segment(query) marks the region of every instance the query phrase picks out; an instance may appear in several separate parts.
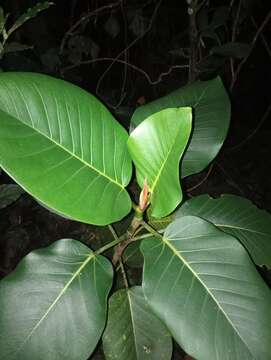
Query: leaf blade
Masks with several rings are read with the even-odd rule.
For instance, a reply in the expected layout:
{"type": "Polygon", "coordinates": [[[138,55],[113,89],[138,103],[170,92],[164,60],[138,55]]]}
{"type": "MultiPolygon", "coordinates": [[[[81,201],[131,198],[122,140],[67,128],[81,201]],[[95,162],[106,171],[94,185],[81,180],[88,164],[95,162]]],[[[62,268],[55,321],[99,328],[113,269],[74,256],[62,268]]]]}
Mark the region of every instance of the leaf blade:
{"type": "Polygon", "coordinates": [[[219,198],[215,199],[207,195],[198,196],[187,201],[176,211],[175,218],[179,218],[183,216],[190,215],[198,216],[211,222],[220,229],[225,232],[238,238],[249,253],[256,264],[260,266],[265,265],[271,268],[271,218],[270,214],[263,210],[259,209],[248,200],[235,195],[225,194],[219,198]]]}
{"type": "Polygon", "coordinates": [[[202,219],[191,216],[186,216],[171,223],[167,229],[163,239],[143,240],[141,247],[145,260],[143,283],[143,290],[147,300],[155,312],[167,326],[176,340],[191,356],[205,360],[218,358],[229,359],[266,359],[270,350],[270,321],[271,315],[268,308],[271,297],[270,291],[257,272],[245,250],[237,240],[215,228],[212,224],[202,219]],[[195,341],[191,342],[192,336],[195,341]]]}
{"type": "Polygon", "coordinates": [[[163,217],[172,212],[182,199],[182,194],[179,182],[179,161],[183,154],[189,138],[192,124],[192,116],[190,108],[169,108],[152,115],[137,127],[131,134],[128,140],[128,148],[136,167],[136,176],[139,184],[142,188],[146,179],[150,194],[150,201],[151,205],[150,209],[152,217],[163,217]]]}
{"type": "Polygon", "coordinates": [[[194,126],[191,138],[183,159],[181,171],[182,177],[185,177],[201,171],[213,160],[219,151],[226,137],[230,120],[230,101],[220,78],[218,77],[212,80],[200,82],[200,81],[190,84],[171,93],[164,97],[136,109],[131,121],[131,128],[135,128],[145,119],[152,114],[168,107],[180,107],[189,106],[193,108],[194,112],[194,126]]]}
{"type": "Polygon", "coordinates": [[[126,145],[128,134],[115,120],[105,107],[89,94],[74,85],[43,75],[27,73],[2,73],[1,77],[0,92],[1,96],[0,105],[0,124],[1,128],[0,143],[1,152],[0,159],[1,166],[24,188],[44,204],[65,215],[79,221],[101,225],[113,222],[127,215],[131,208],[131,201],[125,187],[130,180],[132,171],[131,162],[126,145]]]}
{"type": "Polygon", "coordinates": [[[81,358],[87,358],[94,349],[100,337],[105,324],[106,312],[106,299],[112,284],[112,268],[108,260],[101,256],[96,258],[92,251],[82,244],[74,240],[68,239],[63,239],[45,249],[35,251],[25,257],[13,273],[0,282],[1,294],[0,300],[3,311],[0,316],[0,323],[5,335],[0,337],[1,359],[15,359],[30,358],[50,360],[60,358],[76,359],[81,358]],[[101,284],[97,285],[97,276],[101,284]]]}
{"type": "Polygon", "coordinates": [[[109,308],[108,323],[103,338],[103,347],[106,358],[111,359],[126,360],[140,360],[151,359],[155,360],[159,358],[171,360],[172,348],[171,338],[167,330],[151,311],[144,297],[141,287],[136,286],[129,289],[122,289],[113,294],[109,303],[109,308]]]}

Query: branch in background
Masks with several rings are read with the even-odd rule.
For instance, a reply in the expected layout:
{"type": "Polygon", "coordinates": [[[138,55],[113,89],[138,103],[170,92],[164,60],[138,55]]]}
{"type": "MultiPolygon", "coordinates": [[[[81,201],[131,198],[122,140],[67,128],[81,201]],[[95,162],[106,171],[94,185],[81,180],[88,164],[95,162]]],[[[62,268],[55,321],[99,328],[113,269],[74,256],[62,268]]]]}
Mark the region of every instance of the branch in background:
{"type": "MultiPolygon", "coordinates": [[[[237,29],[240,16],[242,1],[243,0],[239,0],[239,2],[236,14],[233,25],[232,33],[231,37],[231,41],[233,44],[236,40],[237,29]]],[[[232,58],[230,58],[230,66],[232,79],[236,78],[235,77],[234,59],[232,58]]]]}
{"type": "Polygon", "coordinates": [[[197,9],[197,5],[198,1],[196,0],[186,0],[188,5],[189,24],[189,28],[190,50],[190,54],[189,75],[189,82],[193,82],[197,77],[197,70],[198,48],[198,38],[197,21],[196,17],[197,9]]]}
{"type": "Polygon", "coordinates": [[[271,18],[271,9],[259,28],[258,29],[251,43],[251,48],[246,57],[245,56],[241,62],[240,62],[238,67],[235,73],[231,83],[230,90],[232,91],[235,84],[238,76],[243,66],[249,57],[252,52],[254,47],[257,40],[264,28],[267,24],[271,18]]]}
{"type": "MultiPolygon", "coordinates": [[[[117,108],[121,105],[124,100],[126,95],[125,92],[126,83],[127,83],[128,68],[125,64],[124,69],[124,71],[122,84],[121,88],[120,97],[118,102],[115,106],[115,108],[117,108]]],[[[126,47],[127,45],[127,20],[126,15],[124,10],[123,1],[121,4],[121,11],[124,24],[124,41],[126,47]]],[[[129,58],[129,50],[128,50],[124,52],[124,59],[126,63],[128,62],[129,58]]]]}
{"type": "MultiPolygon", "coordinates": [[[[154,20],[157,14],[159,8],[162,2],[162,0],[159,0],[159,1],[156,6],[152,15],[149,23],[145,31],[139,36],[135,39],[124,49],[112,60],[112,62],[104,72],[98,81],[96,88],[96,94],[99,95],[99,89],[100,85],[104,78],[110,70],[114,64],[122,56],[133,46],[142,38],[149,32],[152,27],[154,20]]],[[[110,107],[115,108],[115,107],[112,103],[110,107]]]]}
{"type": "Polygon", "coordinates": [[[152,80],[147,72],[133,64],[130,63],[123,60],[105,57],[103,58],[98,58],[89,60],[81,61],[75,64],[66,67],[61,70],[62,77],[64,73],[74,68],[78,67],[82,65],[93,64],[97,62],[112,61],[119,63],[131,68],[136,71],[142,74],[146,79],[150,85],[156,85],[160,83],[162,81],[164,77],[169,75],[175,69],[185,69],[189,68],[189,65],[174,65],[170,67],[167,71],[160,73],[157,79],[156,80],[152,80]]]}
{"type": "Polygon", "coordinates": [[[70,29],[65,33],[60,45],[60,47],[59,54],[62,55],[63,54],[66,43],[69,37],[74,35],[76,29],[83,23],[87,21],[92,17],[96,15],[101,12],[102,12],[106,10],[110,10],[121,5],[122,1],[123,0],[120,0],[120,1],[106,5],[96,9],[93,11],[87,14],[82,17],[70,27],[70,29]]]}
{"type": "Polygon", "coordinates": [[[251,134],[250,134],[243,140],[238,144],[232,147],[225,151],[227,153],[229,153],[238,149],[244,145],[253,138],[260,128],[261,128],[265,121],[268,117],[271,111],[271,101],[261,120],[251,134]]]}
{"type": "Polygon", "coordinates": [[[211,164],[206,175],[204,177],[200,182],[188,189],[187,188],[187,192],[190,192],[196,189],[200,186],[207,180],[213,169],[214,165],[215,164],[211,164]]]}
{"type": "MultiPolygon", "coordinates": [[[[271,50],[265,37],[262,32],[261,34],[260,32],[260,37],[263,43],[268,54],[271,60],[271,50]]],[[[252,15],[250,18],[252,23],[256,30],[257,28],[258,30],[258,27],[252,15]]]]}

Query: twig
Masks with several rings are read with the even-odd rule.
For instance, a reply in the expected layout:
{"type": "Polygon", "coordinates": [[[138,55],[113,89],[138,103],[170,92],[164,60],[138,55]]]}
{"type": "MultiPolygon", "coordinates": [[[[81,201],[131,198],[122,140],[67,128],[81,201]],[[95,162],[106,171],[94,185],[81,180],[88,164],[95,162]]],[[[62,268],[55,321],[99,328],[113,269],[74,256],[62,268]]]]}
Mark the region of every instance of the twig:
{"type": "MultiPolygon", "coordinates": [[[[235,42],[236,38],[238,24],[240,15],[242,0],[239,0],[239,2],[236,14],[233,25],[232,32],[231,41],[234,42],[235,42]]],[[[231,56],[230,61],[230,66],[232,79],[234,79],[235,75],[234,62],[234,60],[231,56]]]]}
{"type": "MultiPolygon", "coordinates": [[[[112,62],[100,77],[96,86],[96,94],[99,95],[99,91],[100,85],[104,78],[110,70],[116,61],[127,51],[136,44],[139,40],[145,36],[147,32],[151,29],[152,26],[157,13],[159,8],[162,1],[163,0],[159,0],[155,8],[149,23],[145,31],[139,36],[135,39],[124,49],[112,60],[112,62]]],[[[112,105],[111,103],[111,107],[115,107],[112,105]]]]}
{"type": "Polygon", "coordinates": [[[229,153],[238,149],[247,143],[258,131],[264,123],[265,121],[268,117],[271,111],[271,103],[270,103],[263,116],[261,120],[251,134],[250,134],[243,140],[238,144],[232,147],[225,151],[225,153],[229,153]]]}
{"type": "Polygon", "coordinates": [[[200,186],[207,180],[213,169],[214,165],[215,164],[211,164],[206,175],[204,177],[200,182],[188,189],[187,188],[187,192],[190,192],[194,190],[200,186]]]}
{"type": "Polygon", "coordinates": [[[202,8],[208,1],[209,0],[204,0],[197,6],[196,11],[197,14],[202,8]]]}
{"type": "MultiPolygon", "coordinates": [[[[261,33],[260,36],[261,39],[269,56],[271,60],[271,51],[270,46],[269,46],[267,41],[266,40],[265,35],[264,37],[263,33],[261,33]]],[[[256,29],[258,28],[256,23],[252,15],[250,18],[252,22],[252,23],[256,29]]]]}
{"type": "Polygon", "coordinates": [[[197,23],[196,14],[197,4],[197,0],[192,0],[188,7],[189,21],[189,32],[190,50],[189,71],[189,82],[194,82],[192,81],[196,80],[197,74],[197,70],[198,48],[198,36],[197,23]]]}
{"type": "Polygon", "coordinates": [[[142,69],[131,63],[124,60],[111,58],[109,57],[101,57],[103,58],[98,58],[89,60],[81,61],[75,64],[66,67],[62,69],[61,73],[62,75],[66,72],[74,68],[84,65],[96,63],[96,62],[113,61],[117,63],[123,64],[142,74],[146,79],[150,85],[156,85],[161,82],[164,77],[169,75],[174,69],[180,69],[189,68],[189,65],[174,65],[170,67],[167,71],[161,73],[156,80],[152,80],[148,74],[142,69]]]}
{"type": "MultiPolygon", "coordinates": [[[[120,97],[118,102],[115,106],[115,109],[119,108],[119,107],[123,101],[126,95],[125,93],[125,89],[127,81],[128,67],[126,66],[128,65],[124,66],[124,72],[122,84],[121,88],[120,97]]],[[[124,22],[124,38],[125,46],[127,46],[127,21],[124,10],[123,6],[123,2],[121,2],[121,10],[124,22]]],[[[126,63],[128,62],[129,50],[128,50],[124,52],[124,60],[126,63]]]]}
{"type": "Polygon", "coordinates": [[[252,52],[253,49],[257,40],[264,28],[267,24],[271,17],[271,9],[258,29],[251,43],[251,47],[249,52],[248,52],[247,56],[245,56],[239,64],[231,83],[230,90],[232,91],[238,76],[243,66],[252,52]]]}
{"type": "Polygon", "coordinates": [[[105,10],[108,10],[117,7],[121,4],[122,1],[121,0],[114,3],[112,3],[108,5],[103,6],[87,14],[82,17],[70,27],[70,29],[65,33],[60,45],[59,55],[60,53],[60,56],[63,52],[67,41],[69,37],[69,36],[73,36],[76,29],[78,27],[84,22],[88,20],[92,17],[105,10]]]}
{"type": "Polygon", "coordinates": [[[126,289],[129,289],[129,284],[125,269],[122,259],[120,257],[119,262],[119,266],[121,270],[121,273],[123,278],[124,284],[126,289]]]}

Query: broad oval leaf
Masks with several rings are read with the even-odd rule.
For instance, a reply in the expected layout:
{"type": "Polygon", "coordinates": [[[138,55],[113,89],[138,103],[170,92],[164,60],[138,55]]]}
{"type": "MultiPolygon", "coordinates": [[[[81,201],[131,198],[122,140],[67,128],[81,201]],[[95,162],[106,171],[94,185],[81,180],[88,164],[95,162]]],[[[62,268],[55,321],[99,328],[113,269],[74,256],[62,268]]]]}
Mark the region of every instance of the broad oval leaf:
{"type": "Polygon", "coordinates": [[[31,359],[40,360],[55,360],[59,359],[76,360],[87,359],[95,348],[105,325],[107,305],[107,296],[111,287],[113,274],[110,262],[102,256],[96,256],[89,248],[77,241],[69,239],[63,239],[44,249],[32,252],[24,258],[13,273],[0,282],[0,326],[1,330],[0,343],[0,359],[11,360],[31,359]]]}
{"type": "Polygon", "coordinates": [[[128,147],[136,168],[136,175],[138,183],[142,188],[146,179],[150,194],[150,201],[151,205],[150,210],[152,216],[161,218],[171,213],[182,200],[182,193],[179,178],[179,161],[185,149],[190,135],[192,123],[192,114],[190,108],[169,108],[152,115],[137,127],[131,134],[128,141],[128,147]]]}
{"type": "Polygon", "coordinates": [[[127,360],[158,360],[156,359],[170,360],[172,353],[172,344],[171,337],[168,331],[158,318],[152,312],[144,297],[141,287],[137,286],[132,288],[119,290],[110,298],[109,303],[108,321],[103,338],[103,348],[106,359],[127,360]]]}
{"type": "Polygon", "coordinates": [[[198,81],[188,85],[173,92],[164,97],[136,109],[131,121],[131,128],[138,126],[141,122],[152,114],[160,111],[164,108],[189,106],[193,108],[194,114],[193,130],[189,145],[184,155],[182,166],[181,176],[185,177],[203,170],[215,157],[219,151],[225,139],[228,130],[230,119],[230,102],[220,77],[211,80],[202,82],[198,81]]]}
{"type": "Polygon", "coordinates": [[[237,239],[221,231],[210,223],[200,218],[187,216],[176,220],[168,226],[163,238],[154,238],[143,240],[141,246],[145,260],[143,280],[143,291],[149,304],[155,312],[167,326],[176,340],[184,349],[189,354],[199,360],[221,359],[230,360],[250,359],[265,360],[270,357],[271,347],[271,292],[257,271],[246,251],[237,239]]]}
{"type": "Polygon", "coordinates": [[[251,202],[244,198],[237,196],[227,194],[215,199],[207,195],[201,195],[193,198],[185,202],[175,214],[175,218],[179,218],[188,215],[198,216],[211,222],[221,230],[238,238],[249,253],[256,264],[260,266],[265,265],[271,268],[271,215],[265,211],[258,208],[251,202]]]}
{"type": "Polygon", "coordinates": [[[132,167],[126,143],[128,138],[126,131],[119,125],[108,111],[97,99],[78,87],[61,80],[44,75],[29,73],[1,73],[0,78],[0,164],[6,172],[18,182],[22,187],[47,206],[67,216],[79,221],[100,225],[111,223],[124,217],[131,210],[131,201],[125,187],[130,182],[132,167]]]}

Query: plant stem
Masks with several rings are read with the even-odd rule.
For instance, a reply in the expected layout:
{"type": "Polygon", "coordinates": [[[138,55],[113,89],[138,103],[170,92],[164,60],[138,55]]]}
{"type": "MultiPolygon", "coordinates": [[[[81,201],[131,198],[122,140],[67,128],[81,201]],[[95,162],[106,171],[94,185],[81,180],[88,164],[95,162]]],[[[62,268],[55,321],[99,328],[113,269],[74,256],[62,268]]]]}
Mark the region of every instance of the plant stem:
{"type": "Polygon", "coordinates": [[[196,18],[196,13],[198,0],[192,0],[188,7],[189,21],[189,27],[190,49],[190,54],[189,75],[189,82],[192,82],[196,80],[197,74],[197,69],[198,47],[198,34],[196,18]]]}
{"type": "Polygon", "coordinates": [[[129,289],[129,284],[125,269],[124,265],[122,261],[122,259],[119,260],[119,264],[121,271],[121,273],[123,278],[124,284],[126,289],[129,289]]]}
{"type": "Polygon", "coordinates": [[[142,220],[141,225],[142,223],[142,225],[151,235],[161,238],[163,238],[163,236],[152,227],[149,224],[142,220]]]}
{"type": "Polygon", "coordinates": [[[97,250],[95,251],[95,255],[98,255],[106,251],[122,242],[124,239],[125,238],[121,237],[117,239],[112,241],[109,243],[103,246],[97,250]]]}

